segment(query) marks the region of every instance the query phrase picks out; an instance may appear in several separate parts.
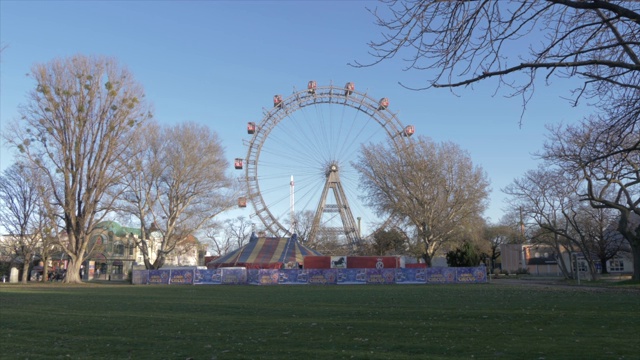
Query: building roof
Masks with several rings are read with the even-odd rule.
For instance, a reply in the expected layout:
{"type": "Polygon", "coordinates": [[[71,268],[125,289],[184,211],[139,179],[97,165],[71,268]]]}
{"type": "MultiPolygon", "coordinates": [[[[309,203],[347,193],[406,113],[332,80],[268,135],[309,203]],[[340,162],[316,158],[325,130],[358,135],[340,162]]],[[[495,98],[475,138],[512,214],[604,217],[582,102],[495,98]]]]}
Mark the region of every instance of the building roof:
{"type": "Polygon", "coordinates": [[[112,232],[115,236],[120,237],[125,237],[130,234],[141,236],[141,232],[139,228],[128,227],[124,227],[114,221],[103,221],[98,223],[94,227],[94,229],[103,229],[112,232]]]}
{"type": "Polygon", "coordinates": [[[302,264],[305,255],[321,255],[320,253],[301,244],[297,240],[296,234],[289,238],[269,237],[258,237],[253,233],[248,244],[238,249],[207,263],[207,268],[242,266],[252,268],[272,268],[278,264],[297,263],[302,264]]]}

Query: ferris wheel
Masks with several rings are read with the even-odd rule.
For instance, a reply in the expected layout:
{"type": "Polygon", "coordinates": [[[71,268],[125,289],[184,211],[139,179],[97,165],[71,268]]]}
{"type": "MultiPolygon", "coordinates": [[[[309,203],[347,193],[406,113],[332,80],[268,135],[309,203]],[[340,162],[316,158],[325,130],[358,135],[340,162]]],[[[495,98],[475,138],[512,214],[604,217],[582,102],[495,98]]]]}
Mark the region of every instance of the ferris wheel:
{"type": "Polygon", "coordinates": [[[249,201],[268,233],[278,236],[288,236],[294,232],[298,214],[307,214],[312,220],[306,237],[311,241],[330,232],[341,242],[355,247],[360,244],[360,240],[380,228],[386,220],[378,217],[373,210],[367,207],[359,184],[358,175],[353,166],[363,144],[383,144],[390,139],[395,143],[407,142],[416,129],[411,125],[405,127],[389,109],[388,98],[377,99],[356,90],[352,81],[343,86],[317,86],[316,81],[309,81],[306,89],[299,91],[295,89],[290,96],[274,95],[272,108],[263,109],[264,117],[260,122],[247,122],[247,132],[252,137],[244,142],[247,147],[246,158],[235,158],[235,168],[244,170],[240,180],[244,183],[246,194],[238,200],[239,207],[245,207],[249,201]]]}

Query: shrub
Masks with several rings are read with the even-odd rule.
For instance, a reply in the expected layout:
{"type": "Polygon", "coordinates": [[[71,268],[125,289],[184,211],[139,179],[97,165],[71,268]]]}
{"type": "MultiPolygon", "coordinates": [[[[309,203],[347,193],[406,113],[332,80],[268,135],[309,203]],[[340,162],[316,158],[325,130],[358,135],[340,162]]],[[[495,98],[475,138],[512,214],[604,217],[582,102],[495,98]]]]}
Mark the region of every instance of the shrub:
{"type": "Polygon", "coordinates": [[[481,260],[476,246],[465,240],[461,247],[460,247],[455,250],[449,251],[446,255],[447,264],[451,267],[474,267],[479,265],[481,260]]]}

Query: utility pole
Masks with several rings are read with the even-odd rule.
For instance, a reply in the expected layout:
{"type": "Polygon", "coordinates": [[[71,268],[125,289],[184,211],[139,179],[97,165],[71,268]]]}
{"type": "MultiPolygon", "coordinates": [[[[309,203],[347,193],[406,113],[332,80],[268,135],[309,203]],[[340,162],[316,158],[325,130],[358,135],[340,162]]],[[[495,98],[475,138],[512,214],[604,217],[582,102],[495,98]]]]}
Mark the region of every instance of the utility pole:
{"type": "Polygon", "coordinates": [[[295,212],[294,208],[295,200],[294,179],[293,175],[291,175],[290,184],[290,227],[291,225],[289,233],[292,234],[295,232],[295,212]]]}

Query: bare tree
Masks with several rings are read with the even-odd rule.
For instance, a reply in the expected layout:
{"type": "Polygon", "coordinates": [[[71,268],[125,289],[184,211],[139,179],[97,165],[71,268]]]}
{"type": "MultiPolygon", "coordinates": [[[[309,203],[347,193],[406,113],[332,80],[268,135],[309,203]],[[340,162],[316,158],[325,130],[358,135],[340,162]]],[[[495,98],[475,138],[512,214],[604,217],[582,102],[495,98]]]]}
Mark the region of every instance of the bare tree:
{"type": "Polygon", "coordinates": [[[507,207],[503,209],[505,212],[499,220],[499,226],[504,228],[510,235],[508,241],[511,244],[525,244],[532,235],[529,231],[529,228],[526,223],[527,219],[524,215],[523,208],[516,204],[515,205],[511,204],[511,207],[507,207]]]}
{"type": "MultiPolygon", "coordinates": [[[[543,244],[552,246],[557,254],[570,253],[580,250],[576,246],[579,242],[573,235],[570,219],[575,213],[575,208],[578,204],[575,198],[574,184],[568,184],[557,171],[555,172],[541,166],[538,170],[529,170],[521,179],[516,179],[502,191],[510,196],[509,202],[513,208],[518,208],[524,215],[522,221],[532,243],[543,244]]],[[[571,278],[571,273],[565,263],[563,258],[559,255],[560,268],[567,278],[571,278]]]]}
{"type": "Polygon", "coordinates": [[[219,225],[215,227],[211,226],[207,228],[205,237],[213,248],[213,253],[220,256],[230,252],[243,246],[248,242],[253,230],[253,225],[251,221],[242,216],[240,216],[234,219],[226,219],[221,230],[219,225]]]}
{"type": "Polygon", "coordinates": [[[0,225],[8,231],[10,241],[3,241],[4,253],[12,254],[12,258],[18,257],[23,263],[23,274],[22,283],[26,282],[29,275],[27,270],[32,263],[35,265],[35,259],[43,262],[42,272],[43,276],[41,280],[45,282],[48,271],[48,262],[53,251],[59,251],[58,234],[61,228],[59,208],[51,205],[51,191],[47,186],[39,169],[30,167],[23,163],[15,163],[4,171],[4,175],[0,177],[0,225]]]}
{"type": "Polygon", "coordinates": [[[332,229],[326,229],[321,224],[317,231],[315,238],[311,239],[310,236],[314,221],[315,213],[316,212],[309,210],[295,212],[293,219],[294,223],[291,227],[291,219],[286,219],[282,221],[293,229],[293,233],[296,234],[296,240],[324,255],[336,255],[354,254],[363,255],[361,247],[354,248],[353,244],[349,244],[341,241],[338,234],[332,229]]]}
{"type": "MultiPolygon", "coordinates": [[[[40,212],[42,225],[41,238],[40,257],[43,263],[43,281],[48,280],[49,266],[49,261],[52,260],[54,255],[64,253],[61,248],[60,244],[60,240],[69,237],[63,236],[64,222],[63,213],[61,207],[57,205],[53,192],[46,183],[46,178],[39,174],[40,176],[31,178],[31,182],[38,185],[34,186],[38,190],[39,202],[42,207],[40,212]]],[[[93,247],[91,244],[89,247],[89,253],[93,247]]]]}
{"type": "Polygon", "coordinates": [[[372,236],[370,247],[371,255],[383,256],[384,255],[404,255],[407,250],[407,239],[404,233],[403,233],[398,229],[393,228],[388,230],[382,229],[375,232],[372,236]]]}
{"type": "Polygon", "coordinates": [[[77,56],[54,60],[49,63],[34,65],[31,75],[36,83],[35,89],[28,94],[28,102],[18,110],[22,116],[5,134],[5,140],[19,150],[18,158],[34,165],[44,174],[56,205],[60,207],[63,217],[66,240],[60,244],[70,259],[66,280],[71,283],[80,282],[79,271],[86,254],[89,236],[94,226],[110,208],[112,202],[103,195],[117,183],[123,152],[127,145],[124,141],[137,125],[152,116],[144,102],[144,92],[127,70],[118,66],[115,60],[102,57],[77,56]]]}
{"type": "Polygon", "coordinates": [[[366,201],[378,214],[396,217],[404,224],[415,230],[415,246],[429,266],[433,257],[443,245],[457,240],[463,235],[471,234],[482,228],[483,223],[481,216],[486,206],[489,183],[483,170],[472,163],[469,154],[455,144],[448,142],[437,144],[426,137],[419,137],[405,147],[398,147],[388,144],[371,144],[363,146],[362,151],[355,166],[360,175],[361,185],[366,193],[366,201]]]}
{"type": "Polygon", "coordinates": [[[610,209],[606,212],[602,209],[594,208],[579,199],[580,183],[573,179],[564,177],[561,171],[541,167],[537,170],[528,172],[522,179],[517,179],[505,189],[506,193],[513,196],[513,202],[525,209],[525,214],[543,231],[537,231],[537,237],[555,246],[560,254],[563,250],[571,252],[577,251],[583,254],[592,278],[597,277],[598,271],[597,263],[601,261],[602,267],[606,266],[606,261],[617,254],[609,254],[609,258],[603,260],[599,248],[606,248],[610,250],[619,250],[621,243],[618,232],[618,238],[612,234],[610,217],[606,215],[611,213],[610,209]],[[548,236],[549,234],[556,235],[557,237],[548,236]]]}
{"type": "Polygon", "coordinates": [[[43,184],[37,184],[40,177],[35,170],[23,164],[17,163],[5,170],[0,179],[0,223],[8,232],[4,245],[10,247],[10,252],[22,262],[22,272],[21,283],[26,284],[30,275],[29,270],[36,255],[40,252],[42,244],[42,236],[45,226],[45,218],[44,209],[38,189],[43,184]]]}
{"type": "Polygon", "coordinates": [[[235,205],[231,178],[227,174],[228,163],[224,156],[224,150],[216,134],[207,127],[193,123],[186,123],[170,127],[162,128],[152,124],[144,131],[137,133],[139,144],[133,150],[128,166],[133,170],[123,176],[124,190],[122,209],[139,220],[143,236],[137,238],[137,245],[142,253],[146,268],[157,269],[162,267],[167,256],[173,252],[179,244],[211,222],[213,218],[235,205]],[[158,247],[150,246],[149,234],[152,229],[159,237],[158,247]]]}
{"type": "Polygon", "coordinates": [[[313,248],[321,254],[328,256],[338,256],[348,254],[354,254],[355,256],[354,250],[352,245],[346,243],[340,239],[335,231],[326,231],[321,227],[318,231],[317,237],[314,240],[312,244],[313,248]]]}
{"type": "MultiPolygon", "coordinates": [[[[312,239],[309,239],[309,235],[313,224],[314,216],[314,212],[310,210],[306,210],[304,211],[299,211],[295,212],[294,217],[295,224],[294,224],[293,228],[298,240],[302,243],[313,246],[312,239]]],[[[289,220],[285,220],[285,224],[291,225],[289,220]]]]}
{"type": "Polygon", "coordinates": [[[510,91],[509,96],[521,96],[524,103],[523,112],[534,90],[539,71],[545,71],[541,75],[548,83],[554,75],[560,78],[575,78],[583,80],[583,85],[572,91],[573,101],[577,103],[582,97],[593,99],[601,109],[616,110],[613,122],[636,123],[640,117],[640,74],[640,3],[631,1],[559,0],[512,2],[504,1],[418,1],[382,0],[383,8],[371,10],[383,32],[382,39],[368,43],[374,60],[368,63],[355,62],[355,66],[371,66],[401,55],[408,70],[424,70],[426,85],[411,88],[421,90],[436,87],[456,88],[466,86],[491,78],[498,79],[498,86],[506,86],[510,91]]]}
{"type": "MultiPolygon", "coordinates": [[[[590,127],[589,139],[593,145],[588,157],[578,153],[561,155],[561,146],[554,156],[560,161],[575,162],[574,170],[583,173],[582,167],[605,167],[620,160],[607,158],[626,153],[634,160],[640,151],[640,140],[637,136],[640,116],[640,3],[631,1],[567,0],[530,1],[521,3],[493,1],[414,1],[384,0],[387,12],[373,10],[379,25],[385,30],[382,40],[369,43],[375,60],[368,64],[356,63],[356,66],[370,66],[408,52],[406,69],[427,70],[427,85],[414,87],[419,90],[442,87],[453,89],[493,78],[512,91],[507,95],[523,97],[523,113],[534,91],[539,70],[546,72],[541,75],[549,84],[552,77],[579,79],[583,84],[572,90],[571,95],[574,104],[585,98],[597,109],[598,127],[590,127]],[[514,52],[514,48],[527,49],[521,53],[514,52]]],[[[587,187],[589,191],[583,198],[590,200],[592,205],[617,208],[621,213],[619,229],[629,240],[634,251],[634,279],[640,281],[638,230],[640,214],[635,196],[630,201],[628,193],[623,195],[624,205],[597,195],[597,188],[587,187]]],[[[626,182],[623,188],[629,188],[633,183],[626,182]]]]}
{"type": "Polygon", "coordinates": [[[565,175],[584,185],[576,189],[579,200],[587,202],[594,208],[610,208],[618,212],[619,217],[617,230],[626,238],[631,247],[634,263],[633,280],[640,281],[640,151],[620,151],[640,142],[640,132],[636,131],[628,134],[623,138],[601,137],[603,133],[601,129],[609,126],[602,118],[593,118],[576,125],[559,126],[552,127],[542,155],[543,159],[559,168],[565,175]]]}
{"type": "Polygon", "coordinates": [[[553,248],[555,258],[560,271],[566,279],[572,279],[576,277],[571,265],[573,261],[572,257],[567,258],[561,255],[564,253],[572,254],[580,251],[580,249],[574,245],[574,243],[558,233],[546,230],[539,227],[531,227],[531,236],[530,240],[531,244],[548,246],[553,248]]]}
{"type": "Polygon", "coordinates": [[[155,249],[155,234],[151,233],[157,230],[152,214],[159,199],[158,182],[164,170],[163,165],[163,149],[165,145],[160,126],[154,121],[148,121],[131,134],[129,139],[126,157],[128,159],[126,166],[127,170],[120,179],[122,185],[112,195],[116,200],[116,210],[122,217],[129,218],[133,215],[139,222],[141,236],[132,238],[142,254],[147,268],[152,267],[146,264],[152,262],[152,254],[155,249]]]}
{"type": "Polygon", "coordinates": [[[585,246],[589,254],[600,261],[602,274],[609,273],[606,265],[608,261],[615,258],[623,253],[629,253],[631,250],[627,241],[617,230],[618,215],[616,209],[606,208],[592,208],[588,207],[585,210],[580,221],[586,235],[587,242],[585,246]]]}
{"type": "Polygon", "coordinates": [[[487,225],[484,230],[484,244],[480,246],[481,251],[486,255],[486,259],[489,260],[489,265],[491,273],[496,268],[497,262],[501,254],[501,244],[517,243],[519,235],[517,230],[510,226],[506,225],[501,225],[487,225]]]}

